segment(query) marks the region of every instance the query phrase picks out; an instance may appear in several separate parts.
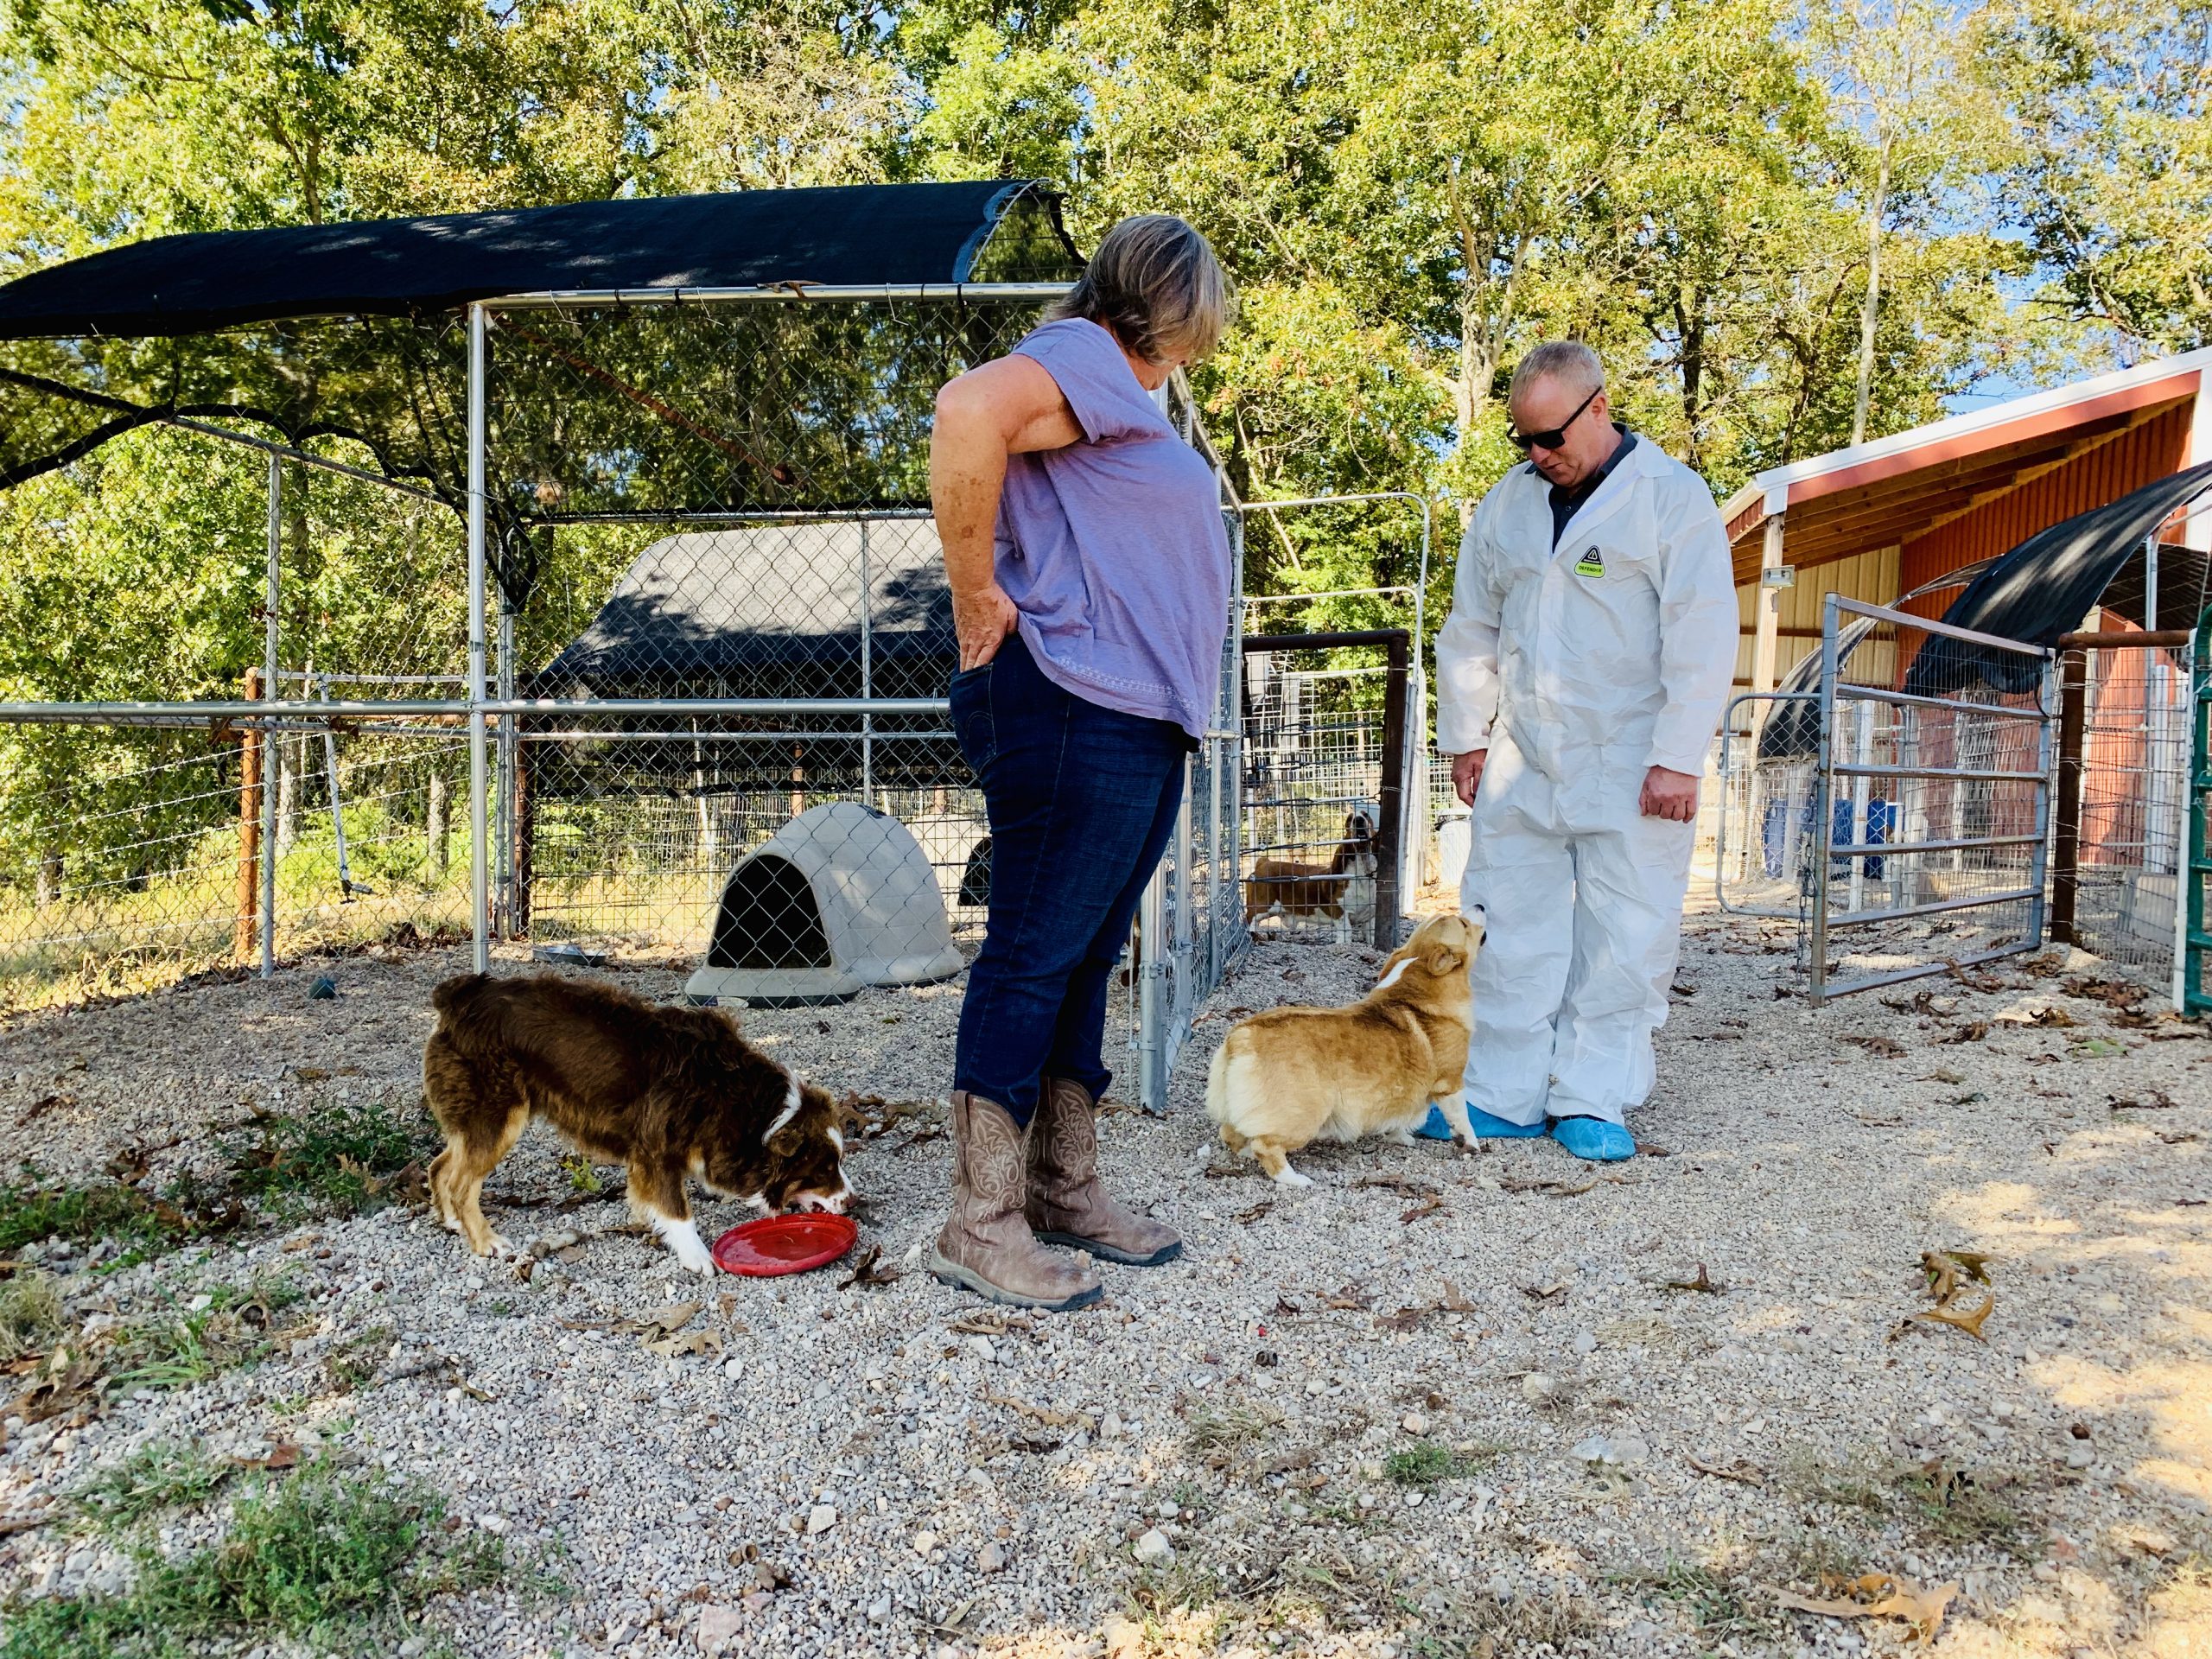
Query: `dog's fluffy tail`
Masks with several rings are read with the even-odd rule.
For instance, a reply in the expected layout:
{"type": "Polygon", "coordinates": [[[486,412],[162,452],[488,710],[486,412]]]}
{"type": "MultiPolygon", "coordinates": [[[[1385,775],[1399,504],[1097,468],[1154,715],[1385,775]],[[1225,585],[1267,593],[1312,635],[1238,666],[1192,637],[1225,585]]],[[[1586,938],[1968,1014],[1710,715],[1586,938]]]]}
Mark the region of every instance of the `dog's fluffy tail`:
{"type": "Polygon", "coordinates": [[[1230,1047],[1236,1035],[1233,1030],[1214,1052],[1210,1061],[1205,1096],[1205,1108],[1209,1119],[1217,1124],[1228,1122],[1230,1106],[1228,1096],[1228,1073],[1230,1047]]]}
{"type": "Polygon", "coordinates": [[[472,999],[493,982],[490,975],[473,973],[449,977],[439,983],[431,991],[430,1002],[433,1010],[442,1017],[447,1016],[472,999]]]}

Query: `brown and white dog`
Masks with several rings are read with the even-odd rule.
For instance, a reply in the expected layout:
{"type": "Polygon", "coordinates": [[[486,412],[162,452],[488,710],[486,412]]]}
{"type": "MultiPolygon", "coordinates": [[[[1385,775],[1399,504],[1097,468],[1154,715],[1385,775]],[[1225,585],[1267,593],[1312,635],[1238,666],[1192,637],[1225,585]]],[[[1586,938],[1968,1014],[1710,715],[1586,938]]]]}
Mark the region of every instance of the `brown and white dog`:
{"type": "Polygon", "coordinates": [[[1451,913],[1428,918],[1390,958],[1375,989],[1359,1003],[1340,1009],[1282,1007],[1251,1016],[1234,1026],[1211,1059],[1205,1107],[1231,1154],[1249,1153],[1272,1179],[1290,1185],[1311,1185],[1286,1157],[1317,1140],[1351,1141],[1375,1133],[1407,1143],[1435,1100],[1463,1143],[1474,1145],[1464,1090],[1464,1074],[1472,1033],[1470,969],[1483,932],[1479,924],[1451,913]]]}
{"type": "Polygon", "coordinates": [[[548,1119],[571,1145],[589,1156],[627,1164],[629,1199],[687,1269],[710,1276],[716,1268],[690,1217],[686,1179],[771,1212],[805,1209],[842,1212],[851,1193],[842,1170],[842,1139],[831,1096],[744,1041],[733,1018],[718,1009],[658,1006],[603,983],[551,975],[502,978],[472,974],[444,980],[431,994],[438,1021],[423,1052],[426,1102],[447,1137],[429,1173],[433,1210],[480,1256],[509,1248],[488,1228],[479,1203],[483,1182],[534,1116],[548,1119]]]}
{"type": "Polygon", "coordinates": [[[1327,866],[1270,858],[1257,860],[1245,882],[1245,919],[1248,924],[1268,913],[1334,920],[1338,943],[1347,944],[1372,928],[1376,900],[1376,879],[1379,868],[1373,819],[1365,810],[1357,810],[1347,815],[1342,838],[1327,866]]]}

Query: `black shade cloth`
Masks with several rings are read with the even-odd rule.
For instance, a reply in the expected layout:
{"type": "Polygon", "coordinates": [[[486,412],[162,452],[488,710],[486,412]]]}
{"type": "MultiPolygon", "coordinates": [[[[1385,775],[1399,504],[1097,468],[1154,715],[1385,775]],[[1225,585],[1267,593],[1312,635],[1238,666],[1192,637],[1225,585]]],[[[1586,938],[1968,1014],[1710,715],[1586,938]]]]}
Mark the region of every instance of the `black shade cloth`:
{"type": "Polygon", "coordinates": [[[534,678],[528,695],[544,696],[853,696],[862,691],[862,574],[868,591],[866,655],[873,666],[868,691],[880,696],[942,696],[957,662],[957,639],[938,537],[929,519],[883,518],[790,524],[757,524],[665,536],[640,552],[590,623],[534,678]]]}
{"type": "Polygon", "coordinates": [[[1016,202],[1043,208],[1043,222],[1020,225],[1020,248],[990,273],[1007,277],[1070,276],[1080,264],[1039,187],[1022,181],[988,181],[779,190],[580,203],[516,211],[167,236],[110,249],[24,276],[0,288],[0,339],[184,335],[244,324],[332,315],[402,316],[453,309],[479,299],[545,290],[740,287],[797,283],[835,285],[947,283],[975,280],[978,255],[1016,202]]]}
{"type": "MultiPolygon", "coordinates": [[[[2155,480],[2113,502],[2046,529],[2013,548],[1981,575],[1948,607],[1942,620],[1953,625],[2052,649],[2062,634],[2077,629],[2132,556],[2139,555],[2149,536],[2177,512],[2212,490],[2212,461],[2155,480]]],[[[1932,636],[1919,651],[1905,679],[1907,692],[1947,696],[1979,685],[2009,696],[2031,692],[2041,680],[2042,665],[2031,657],[1932,636]]]]}
{"type": "MultiPolygon", "coordinates": [[[[1765,724],[1761,728],[1758,753],[1761,760],[1812,758],[1818,751],[1819,724],[1817,703],[1810,700],[1775,702],[1765,724]]],[[[1817,646],[1794,665],[1776,687],[1777,695],[1815,696],[1820,687],[1821,653],[1817,646]]],[[[1889,608],[1897,608],[1929,593],[1968,584],[1995,563],[1993,558],[1971,563],[1926,582],[1891,601],[1889,608]]],[[[1839,629],[1838,664],[1840,676],[1858,647],[1881,625],[1876,618],[1857,618],[1839,629]]]]}
{"type": "Polygon", "coordinates": [[[167,238],[88,257],[0,287],[0,489],[56,472],[138,429],[172,422],[279,442],[418,486],[458,512],[466,502],[467,333],[461,300],[576,284],[637,290],[664,283],[930,283],[945,296],[926,302],[583,304],[497,314],[491,333],[487,419],[492,565],[509,601],[527,601],[543,552],[536,530],[556,520],[664,518],[688,512],[827,511],[925,503],[926,446],[937,387],[1007,349],[1036,321],[1038,302],[992,298],[982,283],[1070,281],[1082,270],[1050,193],[1033,182],[979,181],[786,191],[582,204],[505,213],[167,238]]]}

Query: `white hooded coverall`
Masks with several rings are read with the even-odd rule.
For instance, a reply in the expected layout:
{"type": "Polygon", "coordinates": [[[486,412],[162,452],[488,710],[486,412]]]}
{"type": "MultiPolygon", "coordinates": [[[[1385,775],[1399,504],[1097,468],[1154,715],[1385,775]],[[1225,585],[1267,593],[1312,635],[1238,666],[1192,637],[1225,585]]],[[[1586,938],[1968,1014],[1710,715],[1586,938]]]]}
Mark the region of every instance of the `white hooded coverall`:
{"type": "Polygon", "coordinates": [[[1643,816],[1638,800],[1649,766],[1700,776],[1734,672],[1739,620],[1729,547],[1711,492],[1698,476],[1641,437],[1554,541],[1548,483],[1531,464],[1517,464],[1482,499],[1462,543],[1451,613],[1437,640],[1438,747],[1448,753],[1489,750],[1472,810],[1462,908],[1484,912],[1485,937],[1472,974],[1476,1032],[1465,1072],[1468,1105],[1519,1125],[1580,1115],[1621,1122],[1654,1084],[1653,1033],[1665,1020],[1695,826],[1643,816]]]}

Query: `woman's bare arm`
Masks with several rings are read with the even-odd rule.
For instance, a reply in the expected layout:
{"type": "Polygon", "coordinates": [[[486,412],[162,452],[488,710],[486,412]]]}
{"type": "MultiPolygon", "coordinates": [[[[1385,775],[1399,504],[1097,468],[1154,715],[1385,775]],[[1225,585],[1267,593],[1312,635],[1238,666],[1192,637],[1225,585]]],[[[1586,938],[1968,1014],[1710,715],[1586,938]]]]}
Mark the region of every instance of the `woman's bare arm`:
{"type": "Polygon", "coordinates": [[[953,600],[962,670],[989,662],[1017,621],[1014,607],[995,578],[994,551],[995,525],[1008,455],[1065,447],[1084,435],[1057,384],[1044,366],[1027,357],[1009,356],[991,361],[950,382],[938,394],[931,448],[931,494],[953,600]]]}

